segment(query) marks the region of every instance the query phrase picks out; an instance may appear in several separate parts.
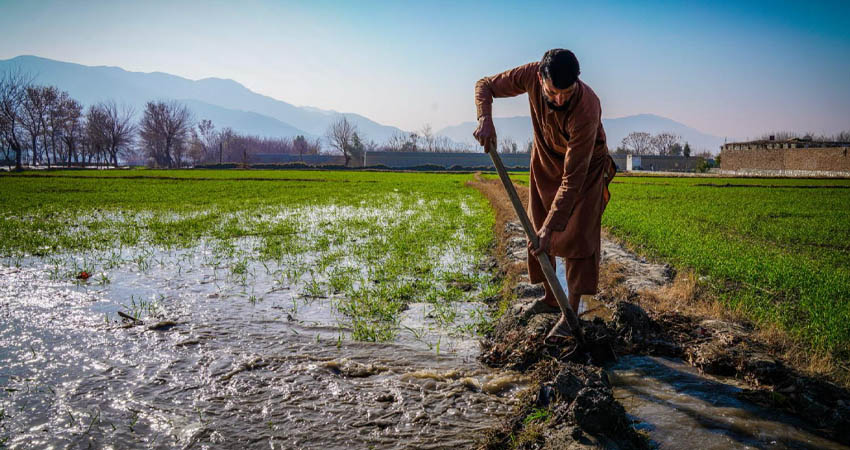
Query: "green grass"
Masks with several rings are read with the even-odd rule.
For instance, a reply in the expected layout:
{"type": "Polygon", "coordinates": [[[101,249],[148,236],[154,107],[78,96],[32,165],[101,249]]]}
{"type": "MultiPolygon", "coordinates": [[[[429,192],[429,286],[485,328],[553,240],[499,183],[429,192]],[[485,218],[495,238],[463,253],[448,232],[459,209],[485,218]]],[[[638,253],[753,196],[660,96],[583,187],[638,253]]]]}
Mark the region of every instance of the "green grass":
{"type": "Polygon", "coordinates": [[[91,271],[122,264],[114,249],[137,248],[131,263],[144,272],[153,262],[147,248],[188,248],[205,243],[214,247],[213,265],[223,268],[227,278],[246,288],[251,286],[253,262],[260,261],[283,284],[299,285],[304,298],[332,296],[337,310],[349,318],[354,338],[364,340],[390,340],[397,333],[400,314],[408,302],[420,301],[433,303],[436,316],[447,322],[454,317],[449,302],[475,300],[480,291],[492,291],[490,277],[475,276],[474,267],[486,254],[492,242],[493,212],[479,192],[464,185],[471,175],[335,171],[236,170],[131,170],[123,171],[59,171],[0,175],[0,256],[14,260],[33,255],[49,259],[68,254],[99,255],[86,263],[91,271]],[[471,284],[472,290],[462,291],[450,287],[455,281],[471,284]]]}
{"type": "Polygon", "coordinates": [[[635,178],[623,177],[611,186],[612,200],[602,222],[611,232],[641,249],[645,253],[668,261],[680,268],[689,267],[710,278],[710,283],[728,305],[742,311],[757,322],[778,325],[819,351],[845,356],[850,348],[850,241],[850,180],[635,178]],[[718,187],[727,183],[742,187],[718,187]]]}

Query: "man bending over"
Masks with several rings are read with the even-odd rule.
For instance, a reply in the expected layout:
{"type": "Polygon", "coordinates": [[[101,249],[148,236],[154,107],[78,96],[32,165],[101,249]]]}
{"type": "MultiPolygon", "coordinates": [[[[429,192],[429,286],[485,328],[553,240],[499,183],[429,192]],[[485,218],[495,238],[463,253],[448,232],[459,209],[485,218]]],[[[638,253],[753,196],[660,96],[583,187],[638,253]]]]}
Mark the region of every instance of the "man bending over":
{"type": "MultiPolygon", "coordinates": [[[[559,312],[560,308],[535,256],[543,252],[549,255],[555,268],[555,256],[564,258],[569,304],[577,314],[581,296],[597,294],[601,239],[601,217],[610,195],[607,187],[616,169],[607,149],[605,132],[602,125],[600,100],[592,89],[578,78],[580,73],[578,60],[570,50],[553,49],[546,52],[540,62],[532,62],[480,80],[475,84],[475,100],[479,124],[473,135],[486,150],[496,149],[497,138],[492,118],[492,98],[511,97],[527,93],[533,130],[533,142],[530,166],[529,199],[530,218],[539,238],[539,247],[534,250],[529,242],[528,270],[531,283],[544,283],[545,295],[532,303],[524,313],[528,315],[546,312],[559,312]]],[[[547,339],[565,336],[570,332],[563,310],[561,319],[550,332],[547,339]]]]}

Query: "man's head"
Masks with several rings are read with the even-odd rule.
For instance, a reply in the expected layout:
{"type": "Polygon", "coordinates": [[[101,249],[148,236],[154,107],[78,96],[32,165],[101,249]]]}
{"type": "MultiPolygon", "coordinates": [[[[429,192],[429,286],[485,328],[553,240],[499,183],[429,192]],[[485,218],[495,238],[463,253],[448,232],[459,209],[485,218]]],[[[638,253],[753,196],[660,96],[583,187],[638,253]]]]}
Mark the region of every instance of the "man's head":
{"type": "Polygon", "coordinates": [[[575,90],[580,68],[577,58],[571,51],[564,49],[552,49],[545,53],[539,65],[538,76],[543,92],[544,98],[550,107],[557,110],[566,109],[567,103],[575,90]]]}

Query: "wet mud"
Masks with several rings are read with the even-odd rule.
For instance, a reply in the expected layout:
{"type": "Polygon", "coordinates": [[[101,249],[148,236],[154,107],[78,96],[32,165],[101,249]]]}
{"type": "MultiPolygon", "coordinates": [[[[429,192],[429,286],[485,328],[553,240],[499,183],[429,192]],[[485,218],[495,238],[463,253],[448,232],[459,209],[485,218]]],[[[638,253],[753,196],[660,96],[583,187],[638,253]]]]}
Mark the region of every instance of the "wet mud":
{"type": "MultiPolygon", "coordinates": [[[[541,287],[528,284],[522,274],[514,292],[517,298],[515,308],[507,312],[483,342],[480,359],[489,366],[507,368],[532,375],[538,394],[525,396],[510,418],[488,432],[482,448],[647,448],[698,445],[707,448],[846,448],[850,443],[850,392],[828,381],[810,377],[784,364],[767,345],[758,342],[752,325],[695,316],[662,308],[646,309],[639,304],[639,296],[670,286],[676,273],[668,266],[645,261],[611,240],[603,239],[603,266],[616,267],[615,276],[610,276],[590,305],[583,304],[578,314],[589,339],[607,344],[616,356],[596,355],[586,352],[566,357],[561,349],[543,345],[543,337],[557,320],[557,314],[539,314],[523,320],[517,313],[523,304],[543,295],[541,287]]],[[[525,241],[520,227],[509,222],[503,225],[505,242],[503,259],[518,265],[525,263],[525,241]]]]}

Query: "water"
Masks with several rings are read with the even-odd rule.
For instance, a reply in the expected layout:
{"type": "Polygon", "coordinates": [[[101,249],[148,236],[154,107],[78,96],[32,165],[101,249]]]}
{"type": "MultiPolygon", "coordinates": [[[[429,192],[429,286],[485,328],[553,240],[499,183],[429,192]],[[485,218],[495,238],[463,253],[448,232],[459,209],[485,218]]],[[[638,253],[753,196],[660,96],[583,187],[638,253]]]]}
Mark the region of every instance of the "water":
{"type": "MultiPolygon", "coordinates": [[[[249,281],[234,275],[230,263],[211,258],[212,249],[201,247],[186,250],[126,249],[109,264],[107,255],[89,256],[108,269],[99,270],[86,282],[74,282],[53,263],[34,257],[0,264],[0,439],[13,448],[70,447],[119,448],[136,447],[169,448],[255,447],[272,448],[435,448],[472,446],[476,433],[506,417],[515,402],[515,394],[528,384],[519,374],[488,369],[476,362],[477,339],[438,327],[429,317],[429,305],[413,303],[403,315],[398,339],[390,343],[367,343],[351,341],[343,318],[335,311],[333,298],[305,299],[298,294],[298,286],[281,284],[276,270],[265,270],[259,262],[248,262],[249,281]],[[118,310],[139,316],[144,324],[129,327],[118,319],[118,310]]],[[[458,324],[470,321],[476,304],[457,305],[458,324]]],[[[81,255],[66,255],[60,264],[70,264],[81,255]]]]}
{"type": "Polygon", "coordinates": [[[661,448],[730,449],[735,448],[820,449],[842,449],[846,447],[802,430],[799,419],[743,401],[737,397],[742,387],[733,380],[717,378],[700,375],[696,370],[680,361],[657,357],[627,356],[621,358],[608,372],[616,397],[628,412],[661,448]]]}

